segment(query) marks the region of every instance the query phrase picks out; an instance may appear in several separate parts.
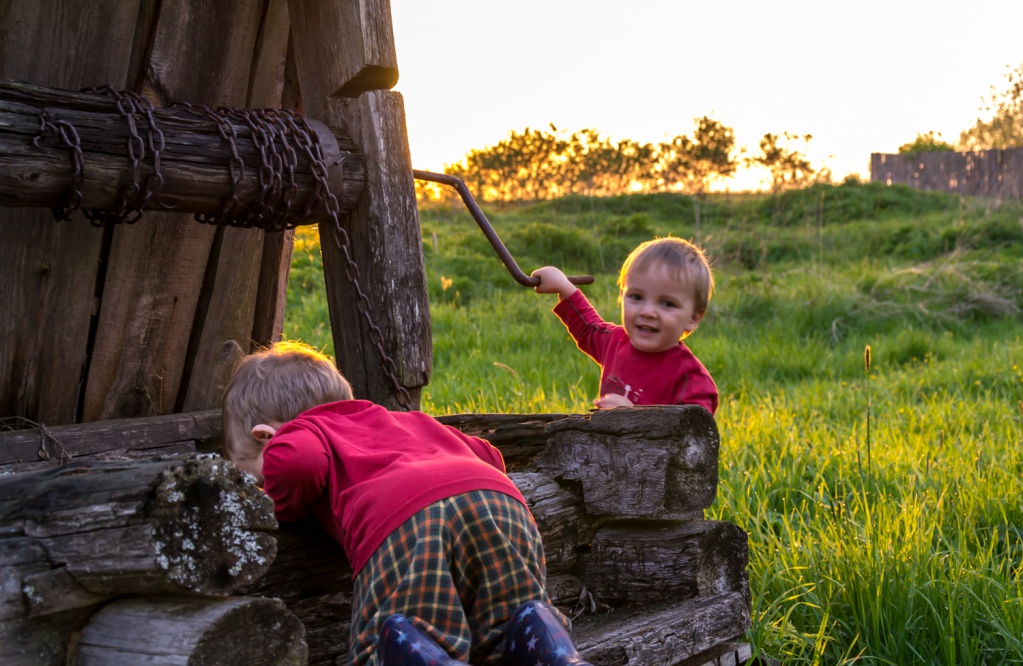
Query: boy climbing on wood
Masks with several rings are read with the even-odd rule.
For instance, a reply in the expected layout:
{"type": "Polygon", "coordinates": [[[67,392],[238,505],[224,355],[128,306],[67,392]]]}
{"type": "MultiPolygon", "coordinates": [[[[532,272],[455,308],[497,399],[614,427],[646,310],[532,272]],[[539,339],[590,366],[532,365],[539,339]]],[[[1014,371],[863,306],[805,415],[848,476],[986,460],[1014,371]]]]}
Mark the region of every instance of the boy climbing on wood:
{"type": "Polygon", "coordinates": [[[537,269],[531,276],[541,278],[536,293],[557,293],[560,300],[553,310],[564,324],[580,349],[601,366],[599,397],[593,403],[599,408],[640,405],[671,404],[699,404],[714,414],[718,405],[718,390],[709,372],[682,341],[697,328],[707,309],[714,285],[711,269],[702,250],[689,241],[673,237],[664,237],[642,243],[629,254],[621,269],[618,281],[623,326],[604,321],[584,296],[560,269],[550,266],[537,269]]]}
{"type": "Polygon", "coordinates": [[[349,663],[422,666],[463,663],[532,666],[540,660],[552,666],[584,665],[569,637],[566,618],[550,605],[545,588],[545,560],[540,536],[524,498],[506,474],[502,454],[485,440],[465,435],[421,412],[391,412],[371,402],[352,399],[351,387],[329,359],[305,345],[289,341],[250,355],[240,361],[225,392],[223,411],[225,453],[239,468],[252,474],[274,501],[276,518],[287,523],[311,514],[342,545],[355,573],[349,663]]]}

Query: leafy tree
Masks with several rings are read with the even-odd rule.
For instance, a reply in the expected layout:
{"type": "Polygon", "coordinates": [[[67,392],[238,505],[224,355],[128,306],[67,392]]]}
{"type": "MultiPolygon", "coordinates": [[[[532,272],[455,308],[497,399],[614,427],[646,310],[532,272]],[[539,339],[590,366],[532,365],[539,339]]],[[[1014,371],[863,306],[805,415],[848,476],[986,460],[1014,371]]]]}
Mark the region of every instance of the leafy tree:
{"type": "Polygon", "coordinates": [[[913,142],[904,144],[898,148],[898,154],[914,154],[928,152],[933,152],[954,151],[955,149],[952,145],[942,140],[940,134],[931,131],[924,134],[918,134],[916,138],[913,142]]]}
{"type": "Polygon", "coordinates": [[[961,133],[960,140],[961,147],[965,150],[1002,149],[1023,147],[1023,63],[1014,70],[1007,68],[1006,78],[1008,83],[1007,89],[998,92],[992,85],[993,93],[981,109],[985,114],[990,116],[989,120],[978,119],[973,127],[961,133]]]}
{"type": "Polygon", "coordinates": [[[735,144],[734,130],[709,117],[705,116],[696,120],[692,137],[680,134],[659,147],[658,175],[665,190],[681,189],[688,193],[699,196],[704,194],[714,179],[732,176],[739,165],[735,144]]]}
{"type": "Polygon", "coordinates": [[[802,136],[785,132],[781,136],[767,132],[759,143],[760,153],[749,160],[750,165],[758,165],[768,169],[772,179],[772,193],[787,189],[795,189],[809,185],[817,180],[818,172],[813,169],[804,152],[805,148],[812,139],[812,135],[808,134],[802,136]]]}

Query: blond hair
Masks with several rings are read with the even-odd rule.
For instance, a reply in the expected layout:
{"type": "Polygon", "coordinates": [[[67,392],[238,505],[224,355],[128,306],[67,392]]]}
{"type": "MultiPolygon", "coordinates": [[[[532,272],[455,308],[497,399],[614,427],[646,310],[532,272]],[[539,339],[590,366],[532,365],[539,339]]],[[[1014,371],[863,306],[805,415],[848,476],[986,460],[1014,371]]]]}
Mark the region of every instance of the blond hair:
{"type": "Polygon", "coordinates": [[[642,243],[631,252],[623,263],[618,280],[620,292],[624,291],[630,270],[645,270],[655,264],[662,265],[677,272],[676,276],[679,281],[692,287],[694,291],[694,299],[695,313],[701,315],[706,312],[714,287],[714,280],[708,259],[702,249],[690,241],[671,236],[657,238],[642,243]]]}
{"type": "Polygon", "coordinates": [[[349,384],[330,359],[303,342],[283,341],[244,357],[239,362],[225,391],[222,411],[224,448],[226,456],[230,459],[257,456],[263,445],[252,436],[252,427],[262,423],[277,422],[282,423],[292,420],[305,411],[324,403],[353,399],[349,384]]]}

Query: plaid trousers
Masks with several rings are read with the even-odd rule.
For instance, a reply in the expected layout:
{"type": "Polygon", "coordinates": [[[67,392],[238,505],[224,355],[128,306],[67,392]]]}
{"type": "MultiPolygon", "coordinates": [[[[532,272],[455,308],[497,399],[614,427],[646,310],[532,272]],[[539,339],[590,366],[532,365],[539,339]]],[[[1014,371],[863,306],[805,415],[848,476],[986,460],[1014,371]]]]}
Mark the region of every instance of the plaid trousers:
{"type": "Polygon", "coordinates": [[[498,491],[478,490],[447,498],[420,510],[387,538],[357,575],[354,583],[349,662],[352,666],[377,665],[376,645],[382,623],[392,613],[401,613],[439,643],[452,657],[473,664],[499,665],[503,662],[503,629],[515,610],[528,600],[550,601],[545,590],[545,562],[541,538],[530,512],[518,501],[498,491]]]}

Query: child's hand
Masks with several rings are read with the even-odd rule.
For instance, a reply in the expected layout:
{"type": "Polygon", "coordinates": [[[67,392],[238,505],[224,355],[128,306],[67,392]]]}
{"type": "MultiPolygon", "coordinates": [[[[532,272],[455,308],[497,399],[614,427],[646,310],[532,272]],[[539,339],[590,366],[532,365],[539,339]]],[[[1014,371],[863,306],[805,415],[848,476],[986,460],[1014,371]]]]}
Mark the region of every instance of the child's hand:
{"type": "Polygon", "coordinates": [[[600,409],[612,409],[616,407],[631,407],[635,405],[627,397],[617,394],[610,393],[602,396],[594,401],[594,405],[600,409]]]}
{"type": "Polygon", "coordinates": [[[572,295],[577,289],[560,269],[552,266],[548,266],[536,270],[531,273],[531,277],[535,277],[540,279],[540,283],[534,289],[536,293],[554,293],[558,294],[560,299],[565,299],[572,295]]]}

